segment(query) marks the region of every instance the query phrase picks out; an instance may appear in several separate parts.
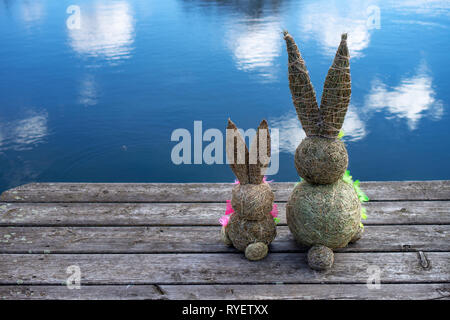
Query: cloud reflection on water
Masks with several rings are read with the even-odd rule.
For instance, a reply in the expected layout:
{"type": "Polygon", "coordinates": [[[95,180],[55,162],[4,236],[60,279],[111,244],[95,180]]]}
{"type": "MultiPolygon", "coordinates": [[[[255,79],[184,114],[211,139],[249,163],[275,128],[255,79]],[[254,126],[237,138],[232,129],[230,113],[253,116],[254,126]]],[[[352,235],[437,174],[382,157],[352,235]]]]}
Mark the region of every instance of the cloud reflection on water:
{"type": "Polygon", "coordinates": [[[405,0],[399,1],[395,0],[391,0],[385,4],[393,10],[397,10],[403,13],[410,14],[412,13],[427,16],[433,17],[443,15],[450,16],[450,2],[447,0],[405,0]]]}
{"type": "Polygon", "coordinates": [[[12,150],[19,151],[29,150],[39,144],[44,142],[47,135],[48,135],[47,120],[48,116],[46,112],[42,112],[41,114],[35,114],[23,119],[8,122],[0,123],[0,151],[12,150]]]}
{"type": "Polygon", "coordinates": [[[422,63],[419,68],[417,74],[411,77],[407,77],[400,81],[398,86],[390,87],[379,80],[374,81],[370,92],[366,99],[366,108],[375,111],[381,111],[385,109],[392,115],[401,119],[406,119],[409,129],[413,130],[417,128],[420,119],[428,115],[434,120],[438,120],[442,117],[444,110],[442,101],[435,98],[436,94],[433,88],[433,80],[428,71],[424,63],[422,63]]]}
{"type": "Polygon", "coordinates": [[[279,20],[275,17],[266,17],[259,19],[254,19],[242,20],[238,22],[232,23],[227,35],[228,43],[232,51],[237,64],[237,68],[244,71],[256,71],[262,77],[269,80],[274,78],[276,71],[274,67],[274,63],[276,59],[281,53],[281,28],[279,20]]]}
{"type": "Polygon", "coordinates": [[[79,102],[84,105],[87,106],[92,106],[97,104],[98,102],[98,86],[95,79],[92,75],[86,75],[84,79],[82,81],[80,85],[79,94],[79,102]]]}
{"type": "Polygon", "coordinates": [[[316,1],[305,4],[301,9],[299,15],[300,27],[299,38],[305,40],[314,39],[320,43],[326,55],[331,56],[335,54],[336,46],[339,42],[341,34],[347,32],[349,33],[348,44],[351,54],[353,58],[362,56],[364,50],[369,46],[371,33],[370,24],[368,25],[368,15],[367,11],[369,7],[376,4],[376,2],[370,1],[350,1],[344,5],[339,1],[316,1]]]}
{"type": "Polygon", "coordinates": [[[134,19],[132,15],[132,10],[128,2],[123,1],[119,2],[98,1],[91,7],[81,6],[81,29],[68,29],[68,33],[71,47],[78,53],[82,55],[97,57],[112,61],[129,58],[133,49],[134,37],[134,19]]]}
{"type": "MultiPolygon", "coordinates": [[[[278,149],[274,146],[273,150],[294,154],[296,149],[299,144],[306,136],[306,135],[295,112],[291,111],[280,117],[269,119],[269,126],[272,128],[278,128],[279,132],[279,142],[278,149]]],[[[343,127],[345,134],[344,140],[349,141],[357,141],[363,139],[367,134],[364,122],[359,118],[357,108],[351,104],[350,104],[343,127]]]]}
{"type": "Polygon", "coordinates": [[[44,16],[45,12],[42,2],[36,1],[30,0],[32,1],[25,1],[20,3],[21,7],[22,18],[24,22],[31,26],[36,23],[41,21],[44,16]]]}

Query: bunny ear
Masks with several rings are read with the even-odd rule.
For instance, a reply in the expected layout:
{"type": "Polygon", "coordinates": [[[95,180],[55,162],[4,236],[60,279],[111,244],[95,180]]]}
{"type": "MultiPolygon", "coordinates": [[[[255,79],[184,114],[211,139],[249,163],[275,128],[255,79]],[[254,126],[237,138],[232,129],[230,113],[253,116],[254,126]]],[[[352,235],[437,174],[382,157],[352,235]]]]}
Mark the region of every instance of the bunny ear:
{"type": "Polygon", "coordinates": [[[246,184],[249,182],[248,175],[248,171],[249,153],[245,141],[239,131],[235,124],[228,118],[228,123],[226,135],[226,152],[228,161],[232,170],[237,178],[241,184],[246,184]]]}
{"type": "Polygon", "coordinates": [[[286,42],[289,61],[289,84],[293,102],[299,119],[307,136],[318,135],[319,133],[320,112],[318,106],[314,89],[312,84],[304,61],[292,36],[286,31],[284,31],[284,38],[286,42]]]}
{"type": "Polygon", "coordinates": [[[326,137],[333,138],[337,137],[343,124],[350,100],[351,92],[351,82],[349,60],[350,59],[349,52],[347,45],[347,34],[342,34],[340,44],[338,48],[332,65],[329,70],[325,80],[321,103],[320,111],[322,116],[323,122],[320,135],[326,137]]]}
{"type": "Polygon", "coordinates": [[[250,146],[249,169],[249,180],[251,184],[258,184],[262,183],[264,176],[266,170],[269,164],[271,153],[271,143],[269,131],[267,121],[263,120],[260,124],[258,128],[255,136],[250,146]]]}

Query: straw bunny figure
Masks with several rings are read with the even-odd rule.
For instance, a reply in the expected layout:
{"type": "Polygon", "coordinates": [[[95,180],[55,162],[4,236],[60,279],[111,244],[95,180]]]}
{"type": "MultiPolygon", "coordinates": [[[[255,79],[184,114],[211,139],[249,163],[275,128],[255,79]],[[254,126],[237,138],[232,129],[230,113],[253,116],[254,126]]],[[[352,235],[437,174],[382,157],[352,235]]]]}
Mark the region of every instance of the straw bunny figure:
{"type": "Polygon", "coordinates": [[[245,252],[246,259],[253,260],[261,260],[268,254],[268,246],[276,236],[276,225],[271,213],[273,206],[274,195],[269,185],[264,178],[264,173],[269,163],[271,152],[269,131],[267,122],[263,120],[260,124],[256,134],[250,146],[250,153],[242,136],[233,122],[228,119],[226,147],[228,161],[232,170],[239,182],[232,189],[231,205],[234,210],[226,226],[222,227],[221,234],[223,242],[228,245],[232,245],[237,249],[245,252]]]}
{"type": "Polygon", "coordinates": [[[361,206],[357,194],[351,185],[342,179],[348,165],[348,155],[344,143],[338,138],[349,104],[351,92],[351,86],[349,60],[349,53],[347,45],[347,34],[343,34],[336,55],[325,80],[320,109],[317,104],[316,97],[305,63],[301,56],[294,39],[286,30],[283,36],[286,42],[289,61],[289,83],[293,101],[298,117],[307,136],[296,149],[295,158],[295,165],[298,173],[304,180],[296,185],[288,201],[286,208],[287,223],[297,242],[312,247],[308,253],[308,263],[312,269],[321,270],[330,268],[334,261],[334,255],[332,249],[345,247],[348,243],[358,240],[361,236],[362,230],[360,222],[361,216],[361,206]]]}

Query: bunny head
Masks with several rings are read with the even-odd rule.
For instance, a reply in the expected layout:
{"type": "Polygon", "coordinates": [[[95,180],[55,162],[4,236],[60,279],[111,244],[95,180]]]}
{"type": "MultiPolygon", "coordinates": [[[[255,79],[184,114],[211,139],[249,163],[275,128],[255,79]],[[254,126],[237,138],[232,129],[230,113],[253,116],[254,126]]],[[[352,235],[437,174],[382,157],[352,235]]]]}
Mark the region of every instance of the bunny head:
{"type": "Polygon", "coordinates": [[[273,193],[268,183],[264,182],[264,174],[267,169],[270,159],[271,153],[270,136],[267,122],[264,120],[260,123],[255,136],[250,146],[250,153],[243,138],[235,124],[230,120],[228,120],[226,143],[227,158],[231,168],[239,182],[232,190],[232,195],[231,204],[234,210],[243,218],[249,220],[260,220],[270,213],[272,209],[274,197],[273,193]]]}
{"type": "Polygon", "coordinates": [[[328,184],[336,182],[344,173],[348,165],[348,155],[344,143],[337,137],[343,124],[350,100],[351,92],[351,83],[349,61],[349,51],[347,45],[347,34],[342,34],[340,43],[332,65],[329,70],[325,80],[320,109],[318,106],[315,92],[304,61],[292,36],[285,30],[284,37],[286,42],[289,61],[289,83],[293,101],[298,117],[307,136],[298,147],[295,154],[295,164],[298,174],[307,181],[314,184],[328,184]]]}

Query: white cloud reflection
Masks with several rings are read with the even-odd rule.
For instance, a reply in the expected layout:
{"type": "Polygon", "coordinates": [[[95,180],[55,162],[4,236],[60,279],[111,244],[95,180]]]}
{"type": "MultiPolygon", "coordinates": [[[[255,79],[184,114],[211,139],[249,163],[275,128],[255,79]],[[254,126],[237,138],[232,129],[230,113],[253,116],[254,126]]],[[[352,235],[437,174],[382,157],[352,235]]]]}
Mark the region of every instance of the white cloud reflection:
{"type": "Polygon", "coordinates": [[[272,141],[272,148],[273,152],[276,151],[294,154],[296,149],[299,144],[306,136],[305,132],[301,127],[299,120],[295,112],[291,111],[286,114],[276,118],[269,119],[269,126],[271,129],[275,128],[279,130],[279,139],[278,146],[276,145],[276,141],[272,141]]]}
{"type": "Polygon", "coordinates": [[[91,7],[81,7],[81,29],[68,29],[71,46],[78,54],[103,58],[107,60],[116,60],[129,58],[133,48],[134,38],[134,20],[128,2],[115,2],[101,1],[96,3],[91,7]]]}
{"type": "MultiPolygon", "coordinates": [[[[268,120],[271,128],[278,128],[279,132],[279,144],[277,149],[275,144],[273,150],[279,150],[280,152],[284,152],[294,154],[296,149],[299,144],[306,136],[306,135],[295,112],[292,111],[282,116],[268,120]]],[[[366,135],[365,123],[359,118],[356,108],[351,104],[350,104],[344,123],[343,128],[345,135],[344,139],[347,141],[357,141],[363,139],[366,135]]]]}
{"type": "Polygon", "coordinates": [[[412,13],[429,16],[438,16],[443,15],[450,16],[450,2],[447,0],[405,0],[399,1],[395,0],[391,0],[387,5],[391,8],[400,11],[404,13],[412,13]]]}
{"type": "Polygon", "coordinates": [[[80,85],[79,100],[80,103],[86,106],[92,106],[97,104],[98,102],[98,87],[94,77],[90,75],[87,75],[82,81],[80,85]]]}
{"type": "Polygon", "coordinates": [[[41,21],[45,13],[44,8],[42,2],[38,1],[34,1],[30,0],[32,1],[25,1],[20,3],[22,16],[23,21],[30,25],[32,25],[41,21]]]}
{"type": "Polygon", "coordinates": [[[234,55],[238,69],[245,71],[256,71],[262,77],[268,80],[273,79],[276,72],[274,62],[281,53],[282,39],[280,21],[275,17],[267,17],[260,19],[247,19],[228,24],[232,26],[227,33],[228,44],[234,55]]]}
{"type": "Polygon", "coordinates": [[[324,50],[325,54],[330,56],[334,55],[337,47],[339,43],[341,34],[346,32],[349,34],[348,41],[349,50],[353,58],[362,56],[364,50],[369,46],[370,40],[370,24],[367,23],[369,16],[367,12],[368,8],[376,4],[372,1],[349,1],[344,4],[340,1],[317,1],[310,2],[301,7],[300,16],[300,27],[299,38],[304,40],[313,39],[318,40],[324,50]]]}
{"type": "Polygon", "coordinates": [[[366,130],[364,121],[361,120],[358,114],[358,109],[354,105],[350,104],[348,109],[342,129],[344,131],[345,135],[343,139],[347,141],[357,141],[362,139],[366,136],[367,132],[366,130]]]}
{"type": "Polygon", "coordinates": [[[406,119],[410,130],[416,129],[421,118],[428,115],[434,120],[439,120],[443,114],[443,103],[435,98],[435,92],[432,85],[433,80],[428,71],[424,63],[422,63],[416,75],[402,80],[398,86],[391,87],[378,80],[374,81],[370,92],[366,99],[366,108],[370,110],[381,111],[385,109],[394,116],[402,119],[406,119]]]}
{"type": "Polygon", "coordinates": [[[0,123],[0,151],[4,151],[10,149],[18,151],[33,149],[32,148],[36,145],[44,142],[45,138],[48,134],[47,121],[48,116],[46,112],[39,114],[30,116],[26,118],[9,122],[0,123]]]}

